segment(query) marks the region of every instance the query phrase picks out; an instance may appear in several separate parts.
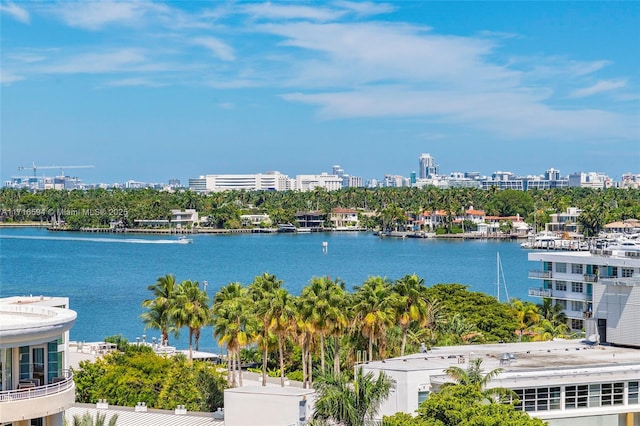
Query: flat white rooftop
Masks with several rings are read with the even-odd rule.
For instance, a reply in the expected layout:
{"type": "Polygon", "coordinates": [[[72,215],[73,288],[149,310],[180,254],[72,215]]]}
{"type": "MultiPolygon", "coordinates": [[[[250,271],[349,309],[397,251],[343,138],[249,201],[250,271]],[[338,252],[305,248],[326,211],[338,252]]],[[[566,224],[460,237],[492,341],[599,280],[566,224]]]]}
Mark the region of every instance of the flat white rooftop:
{"type": "Polygon", "coordinates": [[[438,347],[423,353],[414,354],[402,357],[366,363],[365,367],[390,371],[428,371],[433,375],[438,375],[451,366],[456,366],[465,369],[469,366],[469,359],[483,359],[482,368],[487,371],[503,367],[504,371],[500,376],[504,378],[511,377],[547,377],[567,375],[585,375],[606,374],[612,377],[624,377],[633,371],[638,378],[640,374],[640,349],[600,345],[595,346],[579,340],[555,340],[555,341],[438,347]]]}

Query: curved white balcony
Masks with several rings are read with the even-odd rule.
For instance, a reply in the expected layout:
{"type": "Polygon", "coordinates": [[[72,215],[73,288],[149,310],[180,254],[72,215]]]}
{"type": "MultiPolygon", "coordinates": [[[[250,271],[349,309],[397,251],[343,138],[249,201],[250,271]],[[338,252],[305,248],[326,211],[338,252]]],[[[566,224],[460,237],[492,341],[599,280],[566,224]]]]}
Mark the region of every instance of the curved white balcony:
{"type": "Polygon", "coordinates": [[[54,378],[54,383],[41,386],[35,386],[31,383],[20,383],[18,389],[0,391],[0,424],[15,422],[22,420],[45,417],[58,412],[62,412],[73,404],[75,400],[75,384],[71,373],[66,371],[62,377],[54,378]]]}

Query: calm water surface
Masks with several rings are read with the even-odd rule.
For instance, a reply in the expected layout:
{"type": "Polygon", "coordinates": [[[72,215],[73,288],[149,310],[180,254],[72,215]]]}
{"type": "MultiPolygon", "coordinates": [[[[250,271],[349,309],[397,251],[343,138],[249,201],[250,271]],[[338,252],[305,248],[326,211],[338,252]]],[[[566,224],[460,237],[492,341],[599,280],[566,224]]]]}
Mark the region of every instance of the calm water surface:
{"type": "MultiPolygon", "coordinates": [[[[131,341],[145,333],[139,315],[143,312],[141,302],[152,295],[146,288],[162,275],[173,273],[178,281],[189,279],[208,282],[207,292],[212,296],[220,287],[232,282],[248,284],[257,276],[265,272],[276,275],[291,293],[296,294],[316,275],[342,279],[350,290],[371,276],[382,276],[394,280],[413,272],[422,277],[429,286],[438,283],[460,283],[496,297],[497,254],[499,253],[509,296],[528,300],[527,289],[534,284],[527,279],[528,270],[536,268],[527,259],[527,253],[516,242],[486,241],[447,241],[431,239],[409,239],[379,238],[368,233],[254,234],[228,235],[195,235],[193,244],[176,244],[173,236],[106,235],[51,232],[36,228],[0,229],[0,297],[28,294],[69,297],[71,306],[78,314],[77,323],[71,331],[71,340],[97,341],[114,334],[121,334],[131,341]],[[328,253],[322,251],[322,241],[328,242],[328,253]]],[[[200,344],[202,350],[219,351],[209,328],[203,331],[200,344]]],[[[172,339],[171,343],[183,348],[188,347],[188,333],[183,332],[178,340],[172,339]]],[[[148,338],[160,335],[156,330],[146,330],[148,338]]],[[[505,300],[505,287],[501,284],[500,297],[505,300]]]]}

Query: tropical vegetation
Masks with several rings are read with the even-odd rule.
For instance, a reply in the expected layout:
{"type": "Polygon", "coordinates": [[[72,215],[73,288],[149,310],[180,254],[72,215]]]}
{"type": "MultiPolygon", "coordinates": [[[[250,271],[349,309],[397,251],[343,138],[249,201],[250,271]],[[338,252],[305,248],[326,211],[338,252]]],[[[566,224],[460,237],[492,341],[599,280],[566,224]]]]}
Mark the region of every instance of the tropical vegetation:
{"type": "Polygon", "coordinates": [[[373,229],[393,229],[402,226],[408,219],[426,211],[441,210],[449,213],[438,232],[446,233],[459,232],[473,224],[454,223],[453,216],[472,206],[494,216],[519,216],[540,228],[547,222],[551,213],[561,212],[572,206],[582,210],[579,220],[586,235],[595,235],[606,223],[631,218],[640,218],[640,190],[613,188],[607,189],[575,188],[524,191],[469,188],[441,189],[429,186],[422,188],[409,187],[395,188],[346,188],[334,191],[328,191],[319,187],[307,192],[289,191],[251,191],[237,190],[203,194],[185,190],[170,192],[148,189],[123,190],[119,189],[62,190],[45,190],[34,192],[24,189],[0,188],[0,220],[12,222],[28,221],[64,223],[67,229],[79,229],[83,227],[108,227],[114,223],[126,228],[137,227],[137,220],[171,219],[171,209],[196,209],[205,219],[199,226],[228,229],[242,227],[241,214],[267,214],[274,223],[295,223],[295,212],[314,210],[327,214],[335,207],[352,208],[360,212],[360,222],[366,227],[373,229]]]}
{"type": "Polygon", "coordinates": [[[76,402],[95,404],[99,399],[107,399],[110,404],[122,406],[134,406],[140,402],[145,402],[148,408],[174,409],[176,405],[184,405],[189,411],[214,411],[223,405],[223,393],[227,381],[217,370],[216,366],[206,362],[191,362],[182,353],[171,356],[157,355],[149,346],[130,344],[119,351],[104,355],[93,362],[81,361],[78,368],[73,370],[76,387],[76,402]]]}

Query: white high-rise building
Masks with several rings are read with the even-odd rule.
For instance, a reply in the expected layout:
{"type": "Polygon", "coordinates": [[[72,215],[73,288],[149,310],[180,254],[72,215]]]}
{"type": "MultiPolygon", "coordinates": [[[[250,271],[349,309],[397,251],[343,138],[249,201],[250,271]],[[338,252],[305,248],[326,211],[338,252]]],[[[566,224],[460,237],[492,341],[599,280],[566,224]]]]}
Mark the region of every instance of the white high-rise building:
{"type": "Polygon", "coordinates": [[[439,167],[435,163],[435,159],[427,153],[423,153],[419,158],[419,178],[424,179],[428,178],[432,178],[439,174],[439,167]]]}

